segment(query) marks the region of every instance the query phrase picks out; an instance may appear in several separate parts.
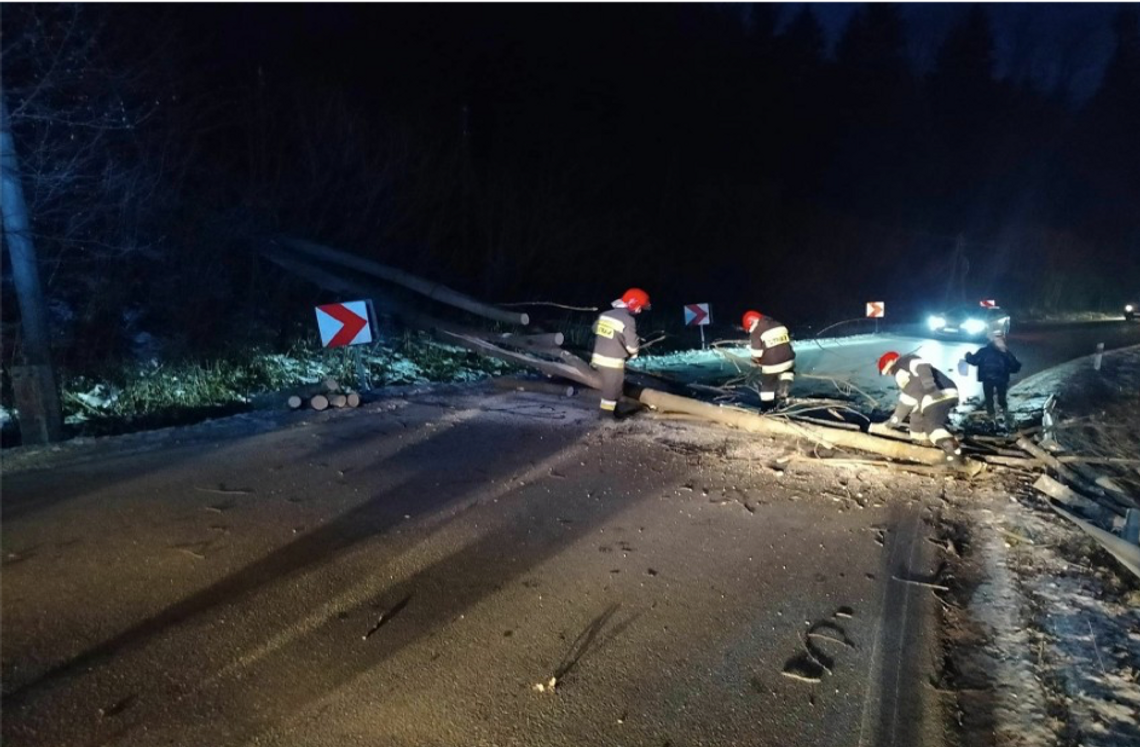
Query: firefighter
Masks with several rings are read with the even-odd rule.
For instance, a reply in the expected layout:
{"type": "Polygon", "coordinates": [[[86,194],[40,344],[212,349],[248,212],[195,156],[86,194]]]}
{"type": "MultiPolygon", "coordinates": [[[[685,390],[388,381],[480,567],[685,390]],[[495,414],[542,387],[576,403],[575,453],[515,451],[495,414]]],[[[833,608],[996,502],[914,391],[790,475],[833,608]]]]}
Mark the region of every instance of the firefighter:
{"type": "Polygon", "coordinates": [[[966,354],[965,359],[967,363],[977,367],[977,380],[982,383],[985,406],[990,419],[997,425],[1010,427],[1012,423],[1008,407],[1007,396],[1011,375],[1020,372],[1021,364],[1008,348],[1003,330],[996,330],[991,333],[989,343],[975,352],[966,354]],[[995,396],[1002,413],[1002,422],[997,421],[995,405],[995,396]]]}
{"type": "Polygon", "coordinates": [[[762,404],[770,404],[777,401],[783,403],[787,401],[794,378],[795,356],[788,330],[783,324],[754,310],[749,310],[743,315],[742,326],[750,335],[750,350],[753,363],[761,369],[761,389],[760,396],[762,404]]]}
{"type": "Polygon", "coordinates": [[[960,444],[946,428],[950,413],[959,402],[958,391],[951,378],[915,354],[900,355],[893,351],[885,354],[879,359],[878,366],[881,375],[893,374],[900,390],[899,401],[887,424],[876,424],[871,426],[871,433],[887,428],[901,428],[908,415],[910,416],[910,434],[912,439],[921,443],[930,442],[945,452],[948,465],[957,465],[962,461],[960,444]]]}
{"type": "Polygon", "coordinates": [[[650,299],[646,292],[638,288],[629,288],[620,299],[611,302],[613,308],[602,313],[594,325],[595,342],[591,365],[600,372],[602,383],[600,405],[602,417],[616,419],[621,417],[616,407],[623,391],[625,362],[637,357],[639,346],[635,317],[642,311],[650,308],[650,299]]]}

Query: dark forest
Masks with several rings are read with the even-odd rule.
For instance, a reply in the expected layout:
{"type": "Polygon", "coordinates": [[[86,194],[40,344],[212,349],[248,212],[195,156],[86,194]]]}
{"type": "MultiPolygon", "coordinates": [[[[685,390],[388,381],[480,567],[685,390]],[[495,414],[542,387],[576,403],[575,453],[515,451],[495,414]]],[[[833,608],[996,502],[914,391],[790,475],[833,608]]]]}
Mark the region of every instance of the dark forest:
{"type": "MultiPolygon", "coordinates": [[[[814,9],[757,5],[744,17],[735,6],[131,6],[9,5],[3,11],[3,82],[62,364],[79,370],[124,357],[142,332],[161,340],[172,355],[207,356],[249,344],[284,344],[310,317],[320,291],[265,264],[258,249],[278,233],[296,235],[363,254],[499,303],[535,299],[602,305],[630,284],[647,288],[668,315],[683,302],[708,301],[729,312],[753,305],[794,324],[858,317],[865,300],[883,300],[903,314],[965,298],[994,297],[1022,312],[1114,308],[1140,285],[1140,28],[1136,7],[1121,6],[1112,23],[1114,47],[1099,85],[1085,96],[996,71],[994,33],[986,6],[964,6],[924,72],[916,71],[905,53],[909,31],[897,6],[873,3],[857,10],[830,55],[814,9]]],[[[5,254],[5,365],[18,353],[17,317],[5,254]]]]}

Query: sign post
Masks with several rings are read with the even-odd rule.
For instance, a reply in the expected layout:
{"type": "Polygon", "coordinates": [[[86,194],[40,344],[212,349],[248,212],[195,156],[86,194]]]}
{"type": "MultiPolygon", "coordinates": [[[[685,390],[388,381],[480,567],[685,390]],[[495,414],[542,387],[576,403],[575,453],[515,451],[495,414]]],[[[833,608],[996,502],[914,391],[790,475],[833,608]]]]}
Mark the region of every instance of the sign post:
{"type": "Polygon", "coordinates": [[[371,301],[362,300],[333,304],[329,304],[316,307],[315,311],[322,344],[325,348],[342,347],[350,347],[355,367],[358,389],[363,390],[371,387],[358,346],[371,343],[374,338],[375,318],[371,301]]]}
{"type": "Polygon", "coordinates": [[[879,319],[885,317],[885,302],[880,301],[878,302],[866,302],[866,317],[875,319],[875,334],[878,334],[879,330],[879,319]]]}
{"type": "Polygon", "coordinates": [[[689,304],[684,307],[683,313],[686,326],[698,326],[700,333],[702,350],[706,349],[706,345],[704,327],[711,323],[711,311],[710,304],[706,303],[700,304],[689,304]]]}

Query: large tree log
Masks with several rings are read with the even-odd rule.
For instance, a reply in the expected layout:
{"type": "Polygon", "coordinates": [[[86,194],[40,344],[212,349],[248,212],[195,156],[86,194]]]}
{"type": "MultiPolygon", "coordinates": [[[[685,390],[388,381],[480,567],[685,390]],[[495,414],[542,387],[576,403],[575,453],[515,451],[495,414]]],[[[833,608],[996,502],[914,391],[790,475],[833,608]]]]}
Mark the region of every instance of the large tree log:
{"type": "Polygon", "coordinates": [[[533,368],[549,375],[556,376],[580,383],[591,388],[598,389],[602,386],[599,374],[571,355],[567,354],[581,365],[546,360],[522,353],[502,349],[487,340],[463,334],[441,331],[442,338],[473,351],[509,362],[533,368]]]}
{"type": "Polygon", "coordinates": [[[879,454],[893,459],[931,465],[943,465],[946,457],[940,450],[849,431],[798,423],[733,407],[722,407],[646,388],[635,392],[636,398],[643,403],[662,411],[686,413],[735,427],[745,431],[774,436],[807,439],[830,448],[841,447],[879,454]]]}
{"type": "Polygon", "coordinates": [[[484,303],[439,284],[423,279],[401,270],[345,252],[311,242],[290,237],[282,237],[278,240],[284,246],[312,257],[356,270],[404,287],[421,294],[433,300],[462,309],[478,316],[502,322],[524,326],[530,322],[527,313],[509,311],[484,303]]]}

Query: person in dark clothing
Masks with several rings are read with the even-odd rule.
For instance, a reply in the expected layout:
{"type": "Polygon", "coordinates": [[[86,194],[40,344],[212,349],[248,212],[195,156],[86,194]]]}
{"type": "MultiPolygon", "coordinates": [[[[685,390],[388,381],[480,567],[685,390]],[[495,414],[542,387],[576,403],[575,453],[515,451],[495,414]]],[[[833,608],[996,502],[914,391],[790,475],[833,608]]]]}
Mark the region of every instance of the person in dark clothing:
{"type": "Polygon", "coordinates": [[[651,305],[647,292],[637,288],[630,288],[622,297],[611,304],[613,308],[602,313],[594,325],[595,342],[591,365],[600,373],[602,386],[600,407],[602,418],[617,419],[624,415],[618,411],[617,406],[623,391],[625,367],[627,360],[636,358],[639,351],[639,339],[636,328],[635,316],[651,305]]]}
{"type": "Polygon", "coordinates": [[[1001,409],[1003,422],[1006,427],[1012,425],[1008,407],[1007,396],[1011,375],[1020,372],[1021,364],[1008,348],[1005,336],[999,331],[992,334],[990,342],[976,352],[966,354],[965,359],[967,363],[977,367],[977,380],[982,383],[986,411],[991,419],[997,422],[995,400],[1001,409]]]}

